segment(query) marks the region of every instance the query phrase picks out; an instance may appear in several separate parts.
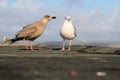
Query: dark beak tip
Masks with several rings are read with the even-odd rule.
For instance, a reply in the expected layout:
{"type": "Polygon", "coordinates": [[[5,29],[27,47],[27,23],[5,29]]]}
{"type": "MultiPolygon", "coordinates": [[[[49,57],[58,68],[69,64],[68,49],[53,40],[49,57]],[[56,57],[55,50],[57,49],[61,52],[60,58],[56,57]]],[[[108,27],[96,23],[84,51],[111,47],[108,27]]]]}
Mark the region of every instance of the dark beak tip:
{"type": "Polygon", "coordinates": [[[54,17],[53,15],[52,19],[56,19],[55,15],[54,17]]]}

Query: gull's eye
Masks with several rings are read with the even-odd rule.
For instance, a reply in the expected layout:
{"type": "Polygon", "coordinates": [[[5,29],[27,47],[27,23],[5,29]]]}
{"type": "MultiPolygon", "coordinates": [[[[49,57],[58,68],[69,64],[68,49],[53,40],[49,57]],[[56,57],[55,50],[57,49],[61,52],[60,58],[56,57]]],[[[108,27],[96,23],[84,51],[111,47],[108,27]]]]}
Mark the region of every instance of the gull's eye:
{"type": "Polygon", "coordinates": [[[48,18],[51,16],[47,15],[45,16],[48,18]]]}

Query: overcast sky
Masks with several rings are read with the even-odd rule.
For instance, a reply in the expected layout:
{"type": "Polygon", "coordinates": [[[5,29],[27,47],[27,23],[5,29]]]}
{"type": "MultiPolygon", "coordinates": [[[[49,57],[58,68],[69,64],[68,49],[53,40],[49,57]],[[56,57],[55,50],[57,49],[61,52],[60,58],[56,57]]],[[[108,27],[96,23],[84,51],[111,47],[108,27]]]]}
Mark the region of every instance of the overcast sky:
{"type": "Polygon", "coordinates": [[[75,40],[79,40],[96,41],[115,41],[120,42],[120,0],[0,0],[0,38],[2,38],[2,36],[6,36],[11,38],[14,37],[15,33],[21,29],[22,29],[22,27],[28,24],[35,22],[39,20],[46,14],[48,14],[56,16],[57,18],[56,20],[52,20],[48,23],[47,27],[44,32],[42,36],[37,39],[36,41],[61,41],[62,39],[59,34],[60,32],[60,28],[62,27],[64,20],[65,16],[71,16],[73,24],[76,26],[77,30],[77,36],[75,40]]]}

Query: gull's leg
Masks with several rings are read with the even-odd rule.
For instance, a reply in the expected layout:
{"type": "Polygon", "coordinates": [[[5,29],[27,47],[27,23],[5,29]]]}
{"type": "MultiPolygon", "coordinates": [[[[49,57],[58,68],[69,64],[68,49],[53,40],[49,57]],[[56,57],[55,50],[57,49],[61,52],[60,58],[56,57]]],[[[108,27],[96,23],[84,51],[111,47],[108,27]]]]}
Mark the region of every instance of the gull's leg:
{"type": "Polygon", "coordinates": [[[34,50],[33,47],[33,41],[31,41],[31,50],[33,51],[34,50]]]}
{"type": "Polygon", "coordinates": [[[28,44],[26,40],[25,39],[24,37],[23,41],[24,39],[25,45],[26,50],[28,50],[28,44]]]}
{"type": "Polygon", "coordinates": [[[65,47],[64,49],[65,45],[65,39],[63,39],[63,45],[61,50],[65,50],[65,47]]]}
{"type": "Polygon", "coordinates": [[[69,44],[68,50],[71,50],[71,46],[72,40],[71,41],[70,39],[69,44]]]}

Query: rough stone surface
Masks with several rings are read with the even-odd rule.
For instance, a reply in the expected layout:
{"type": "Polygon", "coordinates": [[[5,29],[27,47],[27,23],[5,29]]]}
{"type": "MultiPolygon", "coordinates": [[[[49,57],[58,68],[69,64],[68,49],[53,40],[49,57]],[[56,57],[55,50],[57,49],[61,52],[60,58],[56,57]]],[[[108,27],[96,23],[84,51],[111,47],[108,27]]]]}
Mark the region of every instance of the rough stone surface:
{"type": "Polygon", "coordinates": [[[62,51],[59,49],[62,47],[58,46],[50,45],[49,46],[45,46],[41,47],[35,46],[34,45],[35,49],[34,51],[27,50],[27,52],[24,47],[13,47],[5,46],[0,47],[0,80],[120,80],[120,54],[119,56],[120,49],[118,48],[99,47],[95,46],[78,46],[80,45],[72,46],[72,51],[66,51],[68,50],[62,51]]]}

